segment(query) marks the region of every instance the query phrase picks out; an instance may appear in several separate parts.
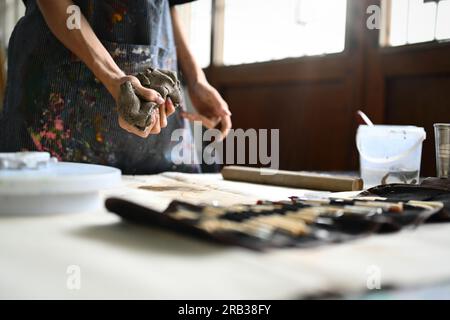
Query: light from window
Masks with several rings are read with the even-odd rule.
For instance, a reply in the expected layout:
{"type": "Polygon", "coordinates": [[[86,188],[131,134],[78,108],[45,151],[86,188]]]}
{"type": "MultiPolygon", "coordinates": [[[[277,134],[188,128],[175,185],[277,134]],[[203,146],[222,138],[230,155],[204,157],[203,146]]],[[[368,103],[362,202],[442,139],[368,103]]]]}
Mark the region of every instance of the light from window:
{"type": "Polygon", "coordinates": [[[308,55],[317,55],[341,52],[345,49],[345,37],[347,0],[237,0],[225,0],[224,25],[224,41],[223,64],[230,65],[275,60],[291,57],[296,57],[308,55]]]}
{"type": "Polygon", "coordinates": [[[209,66],[210,62],[211,36],[211,16],[212,0],[201,0],[199,1],[195,1],[178,7],[177,9],[179,16],[183,23],[184,33],[186,34],[190,49],[199,64],[202,68],[209,66]]]}
{"type": "Polygon", "coordinates": [[[391,10],[391,17],[389,27],[388,44],[394,46],[439,40],[450,39],[450,0],[424,2],[424,0],[388,0],[391,10]]]}
{"type": "Polygon", "coordinates": [[[25,11],[25,6],[22,1],[10,0],[0,0],[0,43],[1,49],[7,48],[10,36],[18,20],[24,15],[25,11]]]}
{"type": "Polygon", "coordinates": [[[437,20],[436,31],[436,35],[435,35],[437,40],[450,39],[450,0],[445,0],[447,1],[442,1],[439,3],[438,10],[437,20]]]}

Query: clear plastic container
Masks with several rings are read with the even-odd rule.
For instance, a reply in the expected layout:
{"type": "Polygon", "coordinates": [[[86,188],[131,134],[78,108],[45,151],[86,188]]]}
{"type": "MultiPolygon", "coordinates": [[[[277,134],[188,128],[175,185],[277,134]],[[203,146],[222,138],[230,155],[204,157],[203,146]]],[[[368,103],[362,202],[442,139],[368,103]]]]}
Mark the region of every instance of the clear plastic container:
{"type": "Polygon", "coordinates": [[[361,176],[364,181],[364,187],[368,188],[379,185],[394,183],[416,184],[419,183],[421,160],[423,142],[426,138],[426,133],[423,128],[412,126],[400,126],[378,125],[373,126],[361,125],[358,129],[356,138],[356,142],[360,157],[360,168],[361,176]]]}

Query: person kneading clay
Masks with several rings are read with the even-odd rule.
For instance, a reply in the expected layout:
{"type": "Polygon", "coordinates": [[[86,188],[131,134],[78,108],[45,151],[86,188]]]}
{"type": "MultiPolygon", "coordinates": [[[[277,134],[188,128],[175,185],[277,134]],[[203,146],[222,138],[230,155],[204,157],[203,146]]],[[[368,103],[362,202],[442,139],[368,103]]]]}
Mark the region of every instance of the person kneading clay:
{"type": "Polygon", "coordinates": [[[120,168],[126,174],[146,174],[169,171],[199,172],[199,166],[193,161],[188,163],[180,159],[195,159],[187,154],[195,153],[187,119],[202,121],[207,128],[218,127],[225,138],[231,126],[231,114],[227,105],[220,95],[208,82],[189,49],[181,28],[175,6],[193,0],[78,0],[25,0],[26,12],[16,25],[10,40],[8,50],[8,74],[4,108],[0,121],[0,152],[33,151],[47,151],[60,160],[110,165],[120,168]],[[198,114],[188,114],[183,109],[182,92],[177,70],[179,64],[192,102],[198,114]],[[176,129],[183,129],[182,142],[178,139],[173,139],[172,134],[176,129]],[[181,143],[182,154],[171,151],[181,143]]]}

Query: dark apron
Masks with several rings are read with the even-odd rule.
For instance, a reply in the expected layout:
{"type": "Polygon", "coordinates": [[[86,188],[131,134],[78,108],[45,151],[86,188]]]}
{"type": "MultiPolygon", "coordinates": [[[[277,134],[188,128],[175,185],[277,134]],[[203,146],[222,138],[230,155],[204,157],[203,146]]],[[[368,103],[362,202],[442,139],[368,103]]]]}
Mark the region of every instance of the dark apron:
{"type": "MultiPolygon", "coordinates": [[[[192,164],[182,164],[180,157],[191,159],[191,154],[195,153],[188,123],[177,112],[168,118],[168,126],[157,135],[144,139],[128,133],[118,126],[116,106],[113,98],[87,67],[64,47],[50,32],[34,0],[28,0],[26,13],[16,26],[10,41],[8,52],[8,79],[4,110],[0,126],[0,151],[36,150],[49,152],[60,160],[101,164],[114,166],[129,174],[146,174],[167,171],[199,172],[199,166],[192,164]],[[171,141],[172,132],[177,129],[183,129],[183,140],[171,141]],[[183,152],[171,152],[175,146],[183,152]]],[[[169,5],[167,0],[101,0],[75,1],[91,25],[94,31],[121,69],[127,74],[134,74],[150,67],[177,70],[177,65],[169,5]]]]}

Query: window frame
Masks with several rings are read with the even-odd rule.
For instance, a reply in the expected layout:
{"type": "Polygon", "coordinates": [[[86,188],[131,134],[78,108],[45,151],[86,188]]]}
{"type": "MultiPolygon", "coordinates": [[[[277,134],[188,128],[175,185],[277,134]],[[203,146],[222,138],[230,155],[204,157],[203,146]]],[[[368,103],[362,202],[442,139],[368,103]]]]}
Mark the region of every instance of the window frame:
{"type": "MultiPolygon", "coordinates": [[[[415,43],[406,43],[402,45],[397,45],[393,46],[389,44],[391,26],[392,10],[392,0],[381,0],[381,8],[382,12],[381,23],[381,29],[379,32],[379,44],[381,49],[388,49],[389,52],[393,48],[402,48],[406,47],[413,50],[417,49],[428,48],[438,48],[442,46],[445,47],[450,43],[450,39],[445,39],[441,40],[435,39],[428,41],[419,42],[415,43]]],[[[442,0],[424,0],[424,2],[433,2],[438,3],[442,0]]]]}

